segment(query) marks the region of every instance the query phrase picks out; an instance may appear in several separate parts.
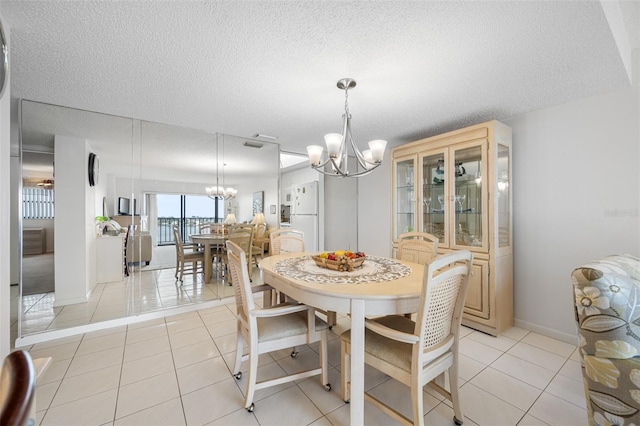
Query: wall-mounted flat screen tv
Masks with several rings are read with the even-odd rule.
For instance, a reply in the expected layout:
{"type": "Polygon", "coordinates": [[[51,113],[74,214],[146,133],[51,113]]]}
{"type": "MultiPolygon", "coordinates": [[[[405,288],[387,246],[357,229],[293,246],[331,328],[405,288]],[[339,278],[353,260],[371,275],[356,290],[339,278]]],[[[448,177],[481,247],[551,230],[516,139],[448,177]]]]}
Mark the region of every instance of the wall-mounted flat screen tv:
{"type": "Polygon", "coordinates": [[[129,215],[131,214],[130,207],[130,199],[122,197],[118,197],[118,214],[121,215],[129,215]]]}

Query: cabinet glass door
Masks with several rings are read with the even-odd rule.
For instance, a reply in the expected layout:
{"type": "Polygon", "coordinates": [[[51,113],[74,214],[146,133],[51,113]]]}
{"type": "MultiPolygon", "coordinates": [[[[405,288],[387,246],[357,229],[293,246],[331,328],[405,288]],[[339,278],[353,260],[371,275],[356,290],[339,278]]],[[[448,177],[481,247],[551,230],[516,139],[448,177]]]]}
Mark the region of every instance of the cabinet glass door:
{"type": "Polygon", "coordinates": [[[448,242],[446,237],[447,233],[445,229],[445,208],[446,204],[445,181],[445,154],[441,152],[433,155],[422,157],[422,231],[433,235],[439,238],[439,247],[448,247],[448,242]]]}
{"type": "Polygon", "coordinates": [[[453,154],[453,169],[450,174],[454,180],[454,192],[450,199],[454,208],[454,230],[455,240],[454,245],[465,247],[487,247],[487,236],[483,235],[483,231],[486,219],[483,215],[485,206],[483,192],[483,178],[486,168],[484,160],[486,156],[486,144],[478,144],[472,146],[455,150],[453,154]]]}
{"type": "Polygon", "coordinates": [[[510,218],[511,216],[510,212],[509,185],[510,168],[509,159],[509,147],[504,145],[498,144],[496,169],[497,177],[497,189],[495,198],[497,205],[498,231],[498,248],[509,247],[511,244],[510,218]]]}
{"type": "Polygon", "coordinates": [[[396,213],[396,228],[394,234],[394,239],[398,238],[400,234],[414,231],[415,217],[415,156],[409,159],[396,161],[395,173],[396,213]]]}

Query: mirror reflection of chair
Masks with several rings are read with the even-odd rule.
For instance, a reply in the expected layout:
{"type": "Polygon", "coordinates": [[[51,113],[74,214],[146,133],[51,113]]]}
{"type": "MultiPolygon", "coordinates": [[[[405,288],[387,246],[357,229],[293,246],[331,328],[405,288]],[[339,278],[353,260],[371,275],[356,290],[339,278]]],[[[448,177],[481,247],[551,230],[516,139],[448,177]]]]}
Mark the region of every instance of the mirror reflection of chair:
{"type": "Polygon", "coordinates": [[[20,350],[10,353],[4,360],[0,377],[0,425],[7,426],[20,426],[36,424],[36,387],[37,379],[42,376],[52,361],[51,357],[33,360],[28,352],[20,350]]]}
{"type": "Polygon", "coordinates": [[[205,260],[203,251],[199,251],[197,246],[193,244],[187,244],[183,243],[182,237],[177,225],[172,225],[176,249],[176,271],[175,276],[179,281],[183,282],[183,275],[188,274],[192,274],[203,273],[205,260]]]}
{"type": "Polygon", "coordinates": [[[397,259],[421,264],[427,264],[433,260],[437,255],[439,238],[431,234],[420,232],[408,232],[400,235],[396,257],[397,259]]]}
{"type": "MultiPolygon", "coordinates": [[[[237,337],[236,354],[233,375],[238,380],[242,379],[241,362],[248,359],[249,365],[245,398],[245,408],[251,412],[254,408],[253,397],[257,390],[321,374],[321,383],[328,392],[332,388],[328,381],[327,334],[328,325],[315,315],[314,308],[306,305],[298,304],[283,304],[261,309],[255,305],[253,297],[254,291],[250,285],[247,270],[248,259],[244,251],[232,241],[226,241],[227,253],[236,301],[237,319],[237,337]],[[257,380],[259,355],[306,344],[310,344],[319,341],[319,367],[284,376],[262,381],[257,380]],[[248,354],[243,356],[245,342],[249,349],[248,354]]],[[[315,356],[315,351],[307,350],[301,356],[315,356]]]]}
{"type": "Polygon", "coordinates": [[[253,263],[257,266],[259,262],[267,253],[266,249],[269,244],[269,240],[267,236],[267,223],[259,223],[255,225],[252,246],[252,259],[253,263]]]}
{"type": "MultiPolygon", "coordinates": [[[[459,398],[458,379],[458,351],[461,320],[468,283],[468,276],[473,256],[469,251],[457,251],[437,258],[426,267],[420,302],[415,322],[401,315],[393,315],[365,320],[365,363],[388,375],[409,387],[412,401],[413,422],[369,393],[365,393],[365,399],[399,423],[424,425],[423,387],[427,384],[452,402],[455,424],[461,424],[464,420],[459,398]],[[444,390],[444,374],[448,370],[450,391],[444,390]]],[[[350,365],[350,329],[341,335],[342,370],[341,375],[343,400],[349,401],[350,365]]]]}
{"type": "MultiPolygon", "coordinates": [[[[224,224],[220,223],[212,222],[207,222],[199,225],[199,232],[202,234],[210,234],[222,236],[224,233],[224,224]]],[[[226,249],[223,241],[221,238],[220,243],[216,244],[211,244],[211,248],[212,258],[211,260],[214,264],[217,263],[222,266],[226,249]]]]}
{"type": "Polygon", "coordinates": [[[129,241],[130,240],[133,227],[133,225],[129,225],[127,228],[124,239],[123,240],[123,258],[124,266],[123,264],[124,272],[124,276],[129,276],[129,257],[128,253],[129,241]]]}
{"type": "Polygon", "coordinates": [[[303,252],[305,251],[304,242],[304,235],[303,231],[291,228],[282,228],[271,231],[269,234],[269,251],[270,255],[276,255],[286,253],[303,252]]]}
{"type": "Polygon", "coordinates": [[[248,262],[246,266],[250,282],[252,279],[251,263],[252,249],[254,224],[234,224],[228,226],[227,231],[228,232],[227,237],[228,241],[231,241],[238,245],[247,255],[248,262]]]}

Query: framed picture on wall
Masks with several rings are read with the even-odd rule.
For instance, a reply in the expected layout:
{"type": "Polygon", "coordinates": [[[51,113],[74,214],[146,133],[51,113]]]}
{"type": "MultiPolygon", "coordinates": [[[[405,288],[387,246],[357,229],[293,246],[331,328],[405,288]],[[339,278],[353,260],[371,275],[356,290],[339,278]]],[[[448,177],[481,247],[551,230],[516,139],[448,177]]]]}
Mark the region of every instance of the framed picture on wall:
{"type": "Polygon", "coordinates": [[[253,213],[254,217],[256,213],[264,213],[264,191],[258,191],[253,193],[253,213]]]}

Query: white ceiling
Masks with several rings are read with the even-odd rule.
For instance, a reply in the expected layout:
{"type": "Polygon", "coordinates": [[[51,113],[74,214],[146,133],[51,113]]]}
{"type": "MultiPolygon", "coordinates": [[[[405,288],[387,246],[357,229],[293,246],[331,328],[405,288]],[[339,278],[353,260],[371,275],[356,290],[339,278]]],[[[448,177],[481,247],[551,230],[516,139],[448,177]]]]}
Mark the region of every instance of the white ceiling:
{"type": "Polygon", "coordinates": [[[490,119],[502,119],[630,85],[627,57],[638,45],[639,2],[559,1],[446,1],[162,1],[57,1],[41,2],[1,0],[0,6],[5,28],[10,34],[11,96],[138,119],[248,137],[258,133],[276,136],[283,150],[302,153],[308,144],[322,144],[323,134],[340,130],[345,95],[335,87],[339,78],[352,77],[359,83],[349,96],[354,137],[361,147],[370,139],[387,139],[391,146],[490,119]]]}

